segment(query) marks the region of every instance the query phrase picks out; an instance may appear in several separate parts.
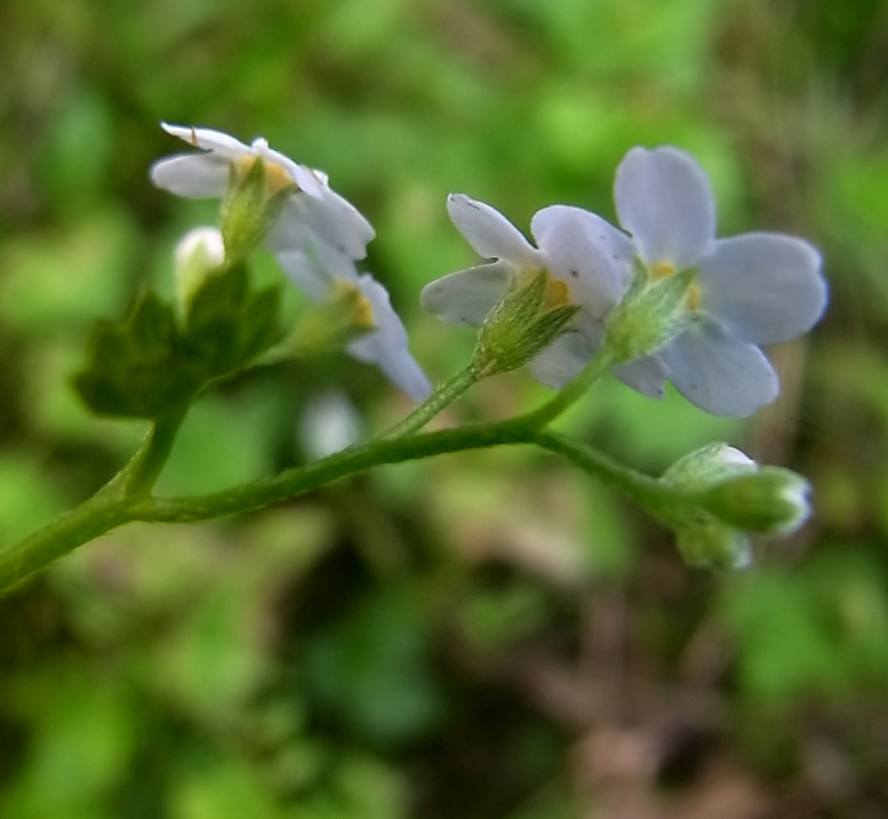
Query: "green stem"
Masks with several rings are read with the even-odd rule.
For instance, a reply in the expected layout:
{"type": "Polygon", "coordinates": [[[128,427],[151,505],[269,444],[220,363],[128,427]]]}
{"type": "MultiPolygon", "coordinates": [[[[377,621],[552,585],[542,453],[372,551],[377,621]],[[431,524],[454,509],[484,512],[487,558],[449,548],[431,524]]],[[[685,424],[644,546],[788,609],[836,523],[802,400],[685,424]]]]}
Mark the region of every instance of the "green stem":
{"type": "Polygon", "coordinates": [[[163,454],[171,445],[176,426],[171,418],[169,424],[157,425],[131,462],[91,498],[38,530],[18,543],[0,550],[0,591],[8,589],[78,546],[127,522],[138,520],[151,521],[196,521],[260,508],[315,489],[339,478],[383,464],[401,462],[450,452],[531,441],[533,431],[516,421],[477,424],[455,429],[397,439],[372,441],[349,449],[303,467],[286,470],[278,475],[231,490],[207,496],[175,499],[159,499],[147,495],[148,487],[160,472],[163,454]]]}
{"type": "Polygon", "coordinates": [[[112,482],[122,485],[123,494],[127,497],[146,495],[150,492],[165,465],[179,429],[187,411],[183,410],[156,420],[153,425],[140,449],[127,465],[112,482]]]}
{"type": "Polygon", "coordinates": [[[561,390],[555,398],[524,417],[530,424],[538,428],[548,424],[575,402],[612,367],[617,358],[606,344],[578,375],[561,390]]]}
{"type": "Polygon", "coordinates": [[[112,482],[82,504],[67,512],[21,541],[0,551],[0,591],[13,587],[33,573],[71,551],[78,546],[132,519],[125,505],[120,499],[112,482]]]}
{"type": "Polygon", "coordinates": [[[254,510],[305,493],[343,477],[381,465],[420,459],[435,455],[507,444],[530,443],[535,432],[522,423],[510,420],[497,423],[482,423],[401,438],[378,440],[344,450],[329,457],[238,488],[206,496],[171,499],[145,498],[132,506],[133,517],[138,520],[183,522],[208,519],[233,513],[254,510]]]}
{"type": "Polygon", "coordinates": [[[569,460],[585,471],[618,488],[662,519],[659,509],[668,508],[668,491],[658,481],[621,465],[590,448],[536,427],[537,413],[500,422],[471,424],[458,428],[377,440],[339,452],[329,457],[229,491],[203,496],[164,499],[147,495],[162,466],[182,417],[171,418],[157,424],[142,449],[119,475],[87,501],[15,545],[0,551],[0,589],[8,588],[83,543],[122,524],[133,520],[177,522],[197,521],[257,509],[303,494],[343,477],[381,465],[414,460],[440,454],[504,445],[534,443],[569,460]]]}
{"type": "Polygon", "coordinates": [[[665,521],[663,510],[669,509],[675,502],[675,493],[657,479],[633,469],[626,467],[589,446],[577,442],[565,436],[545,430],[537,430],[532,437],[532,442],[547,450],[560,455],[587,473],[592,475],[606,484],[617,488],[660,520],[665,521]]]}
{"type": "Polygon", "coordinates": [[[469,365],[437,390],[423,403],[402,420],[378,437],[385,439],[401,437],[415,433],[445,408],[464,393],[479,380],[476,369],[473,365],[469,365]]]}

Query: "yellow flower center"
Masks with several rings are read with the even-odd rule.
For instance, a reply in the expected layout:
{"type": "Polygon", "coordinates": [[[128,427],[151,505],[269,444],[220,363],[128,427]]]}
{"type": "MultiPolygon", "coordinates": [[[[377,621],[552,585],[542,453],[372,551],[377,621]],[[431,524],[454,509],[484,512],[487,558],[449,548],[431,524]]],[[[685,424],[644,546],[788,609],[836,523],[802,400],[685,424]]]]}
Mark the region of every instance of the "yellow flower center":
{"type": "Polygon", "coordinates": [[[246,155],[235,161],[236,173],[239,179],[245,179],[256,162],[261,160],[264,164],[266,193],[269,198],[287,188],[298,188],[295,181],[289,172],[281,165],[258,156],[246,155]]]}
{"type": "Polygon", "coordinates": [[[348,305],[350,309],[350,326],[365,331],[373,330],[376,326],[374,312],[371,304],[364,294],[350,282],[340,280],[335,283],[332,300],[339,301],[348,305]]]}
{"type": "Polygon", "coordinates": [[[368,299],[363,294],[359,294],[354,309],[352,323],[356,328],[364,330],[371,330],[375,328],[374,313],[371,305],[368,299]]]}
{"type": "Polygon", "coordinates": [[[569,286],[564,281],[548,276],[545,298],[545,303],[548,308],[552,309],[566,305],[571,303],[571,294],[569,286]]]}
{"type": "MultiPolygon", "coordinates": [[[[676,274],[677,270],[671,263],[662,260],[652,263],[649,267],[650,274],[653,281],[657,281],[676,274]]],[[[699,309],[702,295],[699,287],[696,283],[692,283],[688,288],[685,302],[688,309],[694,311],[699,309]]]]}
{"type": "Polygon", "coordinates": [[[650,265],[650,270],[653,280],[656,281],[673,275],[677,272],[675,267],[671,263],[664,261],[657,261],[650,265]]]}

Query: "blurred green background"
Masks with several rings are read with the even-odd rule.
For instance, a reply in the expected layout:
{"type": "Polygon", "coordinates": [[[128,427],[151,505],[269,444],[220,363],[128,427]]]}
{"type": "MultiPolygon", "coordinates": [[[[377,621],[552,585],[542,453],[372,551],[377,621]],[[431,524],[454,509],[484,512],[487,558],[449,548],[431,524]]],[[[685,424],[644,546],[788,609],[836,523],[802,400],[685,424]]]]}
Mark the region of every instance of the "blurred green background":
{"type": "MultiPolygon", "coordinates": [[[[832,292],[830,313],[809,339],[773,350],[784,388],[780,401],[745,424],[707,417],[675,395],[655,404],[609,381],[574,410],[563,426],[654,473],[697,445],[719,438],[812,477],[816,518],[790,542],[760,545],[753,569],[724,577],[684,569],[666,534],[619,498],[552,458],[526,450],[473,453],[383,469],[260,514],[190,527],[131,525],[91,543],[0,603],[0,814],[6,819],[463,819],[880,817],[888,813],[888,141],[888,3],[883,0],[297,0],[3,1],[0,21],[0,543],[8,543],[96,490],[132,452],[145,428],[89,416],[70,387],[92,320],[118,317],[145,283],[171,294],[172,248],[185,229],[216,219],[215,203],[181,201],[150,187],[147,166],[179,147],[157,127],[160,120],[220,128],[246,140],[261,134],[298,161],[323,169],[378,229],[367,265],[391,290],[420,362],[439,383],[468,360],[474,336],[421,315],[417,301],[424,282],[474,262],[473,254],[446,218],[445,195],[458,190],[492,203],[523,229],[536,209],[555,202],[582,205],[613,219],[611,175],[628,147],[672,143],[695,153],[709,174],[718,197],[720,234],[767,228],[804,235],[823,249],[832,292]]],[[[194,406],[160,485],[163,492],[211,492],[301,461],[318,400],[331,394],[354,403],[366,429],[380,429],[410,408],[376,370],[336,356],[316,364],[270,368],[226,386],[194,406]]],[[[522,373],[485,382],[447,413],[447,420],[500,417],[531,407],[547,394],[522,373]]],[[[275,276],[272,258],[256,263],[275,276]]]]}

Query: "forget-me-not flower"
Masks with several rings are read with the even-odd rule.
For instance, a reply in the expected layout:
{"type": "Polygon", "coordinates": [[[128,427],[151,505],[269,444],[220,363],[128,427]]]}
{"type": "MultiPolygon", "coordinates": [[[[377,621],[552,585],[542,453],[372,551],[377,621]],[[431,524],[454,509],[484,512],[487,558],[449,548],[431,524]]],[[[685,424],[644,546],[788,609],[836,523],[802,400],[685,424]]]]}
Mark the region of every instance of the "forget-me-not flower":
{"type": "Polygon", "coordinates": [[[455,225],[478,254],[490,262],[448,275],[427,285],[421,295],[421,305],[447,323],[459,326],[480,326],[516,278],[546,270],[560,291],[557,295],[560,302],[580,306],[566,332],[538,354],[529,364],[530,373],[543,384],[558,388],[568,382],[584,365],[600,344],[603,331],[603,319],[620,298],[626,286],[624,270],[630,262],[633,248],[629,238],[596,215],[578,208],[556,205],[539,211],[532,217],[531,230],[537,245],[532,245],[516,227],[494,208],[461,194],[453,194],[447,200],[448,212],[455,225]]]}
{"type": "Polygon", "coordinates": [[[369,274],[359,274],[353,264],[349,275],[341,277],[332,276],[314,256],[302,250],[277,254],[278,261],[295,285],[313,301],[320,302],[335,297],[340,288],[354,288],[359,292],[362,305],[362,318],[371,328],[347,343],[346,350],[355,358],[378,366],[395,385],[416,400],[423,400],[431,393],[432,387],[427,377],[409,351],[407,333],[400,319],[392,307],[387,289],[369,274]]]}
{"type": "Polygon", "coordinates": [[[271,195],[290,189],[292,193],[285,198],[265,237],[265,245],[273,252],[305,250],[315,255],[325,267],[346,278],[352,269],[351,261],[366,257],[366,245],[376,236],[372,226],[355,207],[329,187],[328,178],[324,173],[299,164],[269,146],[265,139],[258,138],[248,145],[225,133],[210,129],[162,124],[163,129],[201,151],[175,155],[159,160],[151,167],[150,176],[155,185],[176,195],[189,198],[223,198],[233,177],[244,177],[258,158],[264,163],[267,193],[271,195]]]}
{"type": "Polygon", "coordinates": [[[759,345],[785,341],[808,331],[820,319],[827,302],[827,285],[822,275],[820,253],[805,240],[779,233],[752,232],[725,239],[715,239],[716,221],[714,198],[705,173],[690,155],[671,146],[653,149],[631,148],[616,170],[615,201],[620,224],[631,235],[635,253],[652,282],[688,269],[696,271],[685,302],[690,318],[686,328],[651,356],[638,362],[635,387],[648,394],[661,393],[667,376],[682,394],[702,409],[718,415],[745,416],[775,399],[779,391],[778,378],[759,345]]]}

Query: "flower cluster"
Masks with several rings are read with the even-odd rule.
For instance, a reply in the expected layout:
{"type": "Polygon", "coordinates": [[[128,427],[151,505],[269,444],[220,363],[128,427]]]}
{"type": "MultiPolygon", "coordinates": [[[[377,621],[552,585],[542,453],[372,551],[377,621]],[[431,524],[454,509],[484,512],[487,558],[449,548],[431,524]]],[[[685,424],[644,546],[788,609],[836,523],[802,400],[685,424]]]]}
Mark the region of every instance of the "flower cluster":
{"type": "Polygon", "coordinates": [[[249,146],[220,131],[163,124],[164,130],[201,150],[165,158],[152,165],[150,176],[155,185],[177,195],[192,198],[222,198],[226,201],[230,224],[226,225],[226,209],[223,205],[222,234],[227,255],[259,239],[276,256],[282,268],[309,298],[319,302],[333,297],[344,288],[357,290],[363,306],[367,332],[349,343],[348,351],[360,360],[376,364],[403,390],[419,401],[432,391],[429,381],[408,351],[406,331],[391,306],[387,290],[369,274],[360,274],[355,263],[365,257],[367,244],[376,236],[373,228],[358,210],[330,188],[326,174],[302,165],[270,148],[266,140],[258,138],[249,146]],[[246,201],[246,208],[239,207],[239,201],[246,201]]]}
{"type": "Polygon", "coordinates": [[[758,232],[717,240],[714,197],[704,172],[690,155],[669,146],[652,149],[632,148],[616,170],[615,201],[622,231],[594,214],[574,207],[552,206],[535,213],[530,227],[538,246],[534,247],[497,210],[462,195],[451,196],[447,205],[453,222],[479,255],[492,261],[445,277],[426,286],[421,303],[449,324],[479,325],[513,279],[544,268],[567,289],[569,301],[580,308],[563,335],[536,356],[528,368],[540,382],[559,389],[580,372],[603,344],[610,343],[617,377],[647,396],[662,396],[667,378],[695,405],[716,415],[745,416],[777,398],[779,381],[759,345],[784,341],[806,332],[818,321],[827,303],[827,291],[818,251],[805,241],[785,234],[758,232]]]}
{"type": "MultiPolygon", "coordinates": [[[[559,389],[576,377],[603,348],[617,378],[647,396],[662,397],[667,379],[696,406],[718,415],[745,416],[777,398],[779,380],[760,346],[788,340],[809,330],[822,315],[828,296],[818,251],[804,240],[780,233],[755,232],[717,240],[714,197],[704,172],[691,156],[673,147],[632,148],[617,168],[614,193],[620,228],[579,207],[556,205],[537,211],[530,224],[534,245],[498,211],[463,194],[450,195],[446,206],[453,223],[486,263],[439,278],[423,289],[421,304],[448,324],[481,326],[479,370],[485,375],[526,365],[540,383],[559,389]]],[[[430,394],[430,383],[408,351],[406,334],[381,284],[357,267],[375,233],[365,217],[329,187],[327,177],[271,149],[263,138],[247,145],[219,131],[164,125],[164,130],[201,150],[164,159],[154,165],[150,174],[156,185],[184,197],[223,197],[222,235],[227,257],[236,256],[261,241],[273,253],[292,281],[314,301],[330,301],[345,289],[361,302],[364,334],[347,340],[347,349],[354,357],[378,365],[396,385],[418,400],[430,394]]]]}

